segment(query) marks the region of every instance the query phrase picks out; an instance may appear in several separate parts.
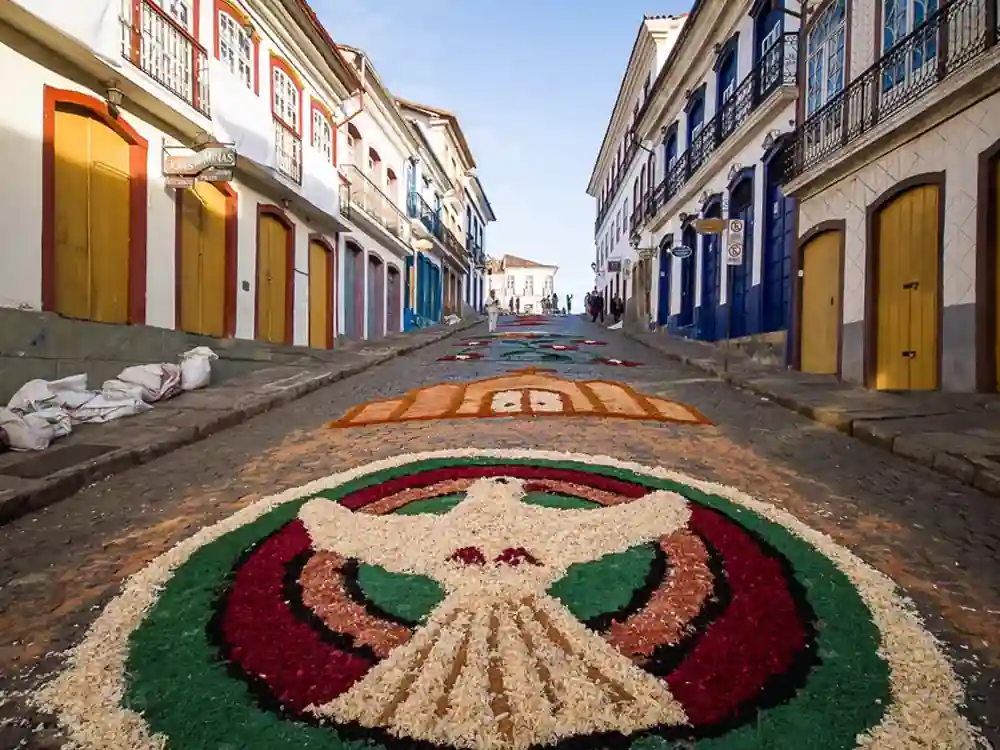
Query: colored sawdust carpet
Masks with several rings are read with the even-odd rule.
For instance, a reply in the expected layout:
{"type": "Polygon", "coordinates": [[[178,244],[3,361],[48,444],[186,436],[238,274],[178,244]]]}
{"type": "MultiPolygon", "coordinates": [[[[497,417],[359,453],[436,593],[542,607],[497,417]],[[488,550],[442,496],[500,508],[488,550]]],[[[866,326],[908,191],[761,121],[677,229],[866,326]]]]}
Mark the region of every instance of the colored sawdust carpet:
{"type": "Polygon", "coordinates": [[[81,747],[105,750],[204,748],[351,750],[458,748],[517,750],[539,747],[735,750],[839,750],[851,748],[972,750],[979,735],[959,713],[962,687],[939,647],[888,579],[842,547],[776,508],[732,489],[610,458],[557,453],[465,450],[403,456],[362,467],[266,498],[179,544],[129,580],[69,657],[68,667],[35,696],[81,747]]]}
{"type": "Polygon", "coordinates": [[[640,366],[638,362],[598,356],[589,349],[606,346],[606,342],[537,331],[526,332],[500,333],[460,342],[457,354],[440,356],[437,361],[494,361],[514,363],[531,363],[594,364],[631,367],[640,366]]]}
{"type": "Polygon", "coordinates": [[[470,382],[447,382],[414,389],[404,396],[369,402],[352,407],[340,418],[330,423],[330,427],[343,428],[414,421],[480,418],[540,417],[560,417],[581,416],[697,424],[710,424],[709,420],[693,407],[664,398],[641,394],[625,384],[601,380],[578,381],[562,378],[550,371],[530,367],[504,375],[470,382]]]}
{"type": "Polygon", "coordinates": [[[500,328],[509,327],[515,327],[536,326],[544,324],[550,321],[550,317],[543,315],[520,315],[508,317],[506,316],[500,318],[498,324],[500,328]]]}

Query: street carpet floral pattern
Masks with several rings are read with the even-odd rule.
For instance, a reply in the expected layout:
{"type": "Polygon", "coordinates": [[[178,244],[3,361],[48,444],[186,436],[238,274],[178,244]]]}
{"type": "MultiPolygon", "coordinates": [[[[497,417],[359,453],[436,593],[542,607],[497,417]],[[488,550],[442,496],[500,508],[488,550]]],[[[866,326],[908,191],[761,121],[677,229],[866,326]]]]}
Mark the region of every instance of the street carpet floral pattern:
{"type": "Polygon", "coordinates": [[[459,343],[457,353],[439,357],[437,361],[478,361],[482,360],[515,363],[555,364],[592,364],[614,366],[636,367],[642,363],[599,356],[592,349],[606,346],[607,342],[540,331],[513,331],[485,335],[478,338],[465,340],[459,343]]]}
{"type": "Polygon", "coordinates": [[[532,747],[737,750],[801,748],[972,749],[980,736],[959,713],[963,690],[937,644],[889,580],[840,546],[778,508],[731,489],[612,458],[550,452],[459,450],[404,456],[371,464],[266,498],[179,544],[129,580],[69,657],[68,667],[37,695],[79,746],[109,750],[241,748],[330,750],[468,748],[521,750],[532,747]]]}
{"type": "Polygon", "coordinates": [[[341,417],[329,423],[330,428],[346,428],[414,421],[498,418],[583,417],[627,419],[668,423],[705,425],[711,422],[694,407],[661,397],[641,394],[626,384],[607,380],[573,380],[560,377],[552,371],[531,366],[499,376],[468,382],[448,382],[429,385],[415,389],[402,396],[362,403],[351,408],[341,417]]]}

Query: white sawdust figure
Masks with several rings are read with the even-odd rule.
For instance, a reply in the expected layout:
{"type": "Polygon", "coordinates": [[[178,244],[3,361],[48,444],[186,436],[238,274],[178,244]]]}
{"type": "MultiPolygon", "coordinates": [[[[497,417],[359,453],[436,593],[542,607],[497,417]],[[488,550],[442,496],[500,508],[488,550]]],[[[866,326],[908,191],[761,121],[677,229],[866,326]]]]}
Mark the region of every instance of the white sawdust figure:
{"type": "Polygon", "coordinates": [[[546,592],[573,564],[591,561],[667,535],[687,526],[691,510],[678,494],[658,491],[630,503],[590,510],[559,510],[523,503],[524,484],[514,478],[480,479],[471,486],[464,501],[444,515],[374,515],[352,512],[331,501],[316,498],[299,511],[315,547],[402,574],[418,574],[434,579],[445,589],[445,598],[406,644],[397,648],[348,691],[327,704],[310,708],[320,717],[385,729],[395,735],[465,748],[525,748],[570,736],[609,731],[628,733],[655,726],[685,724],[685,714],[663,681],[639,669],[546,592]]]}

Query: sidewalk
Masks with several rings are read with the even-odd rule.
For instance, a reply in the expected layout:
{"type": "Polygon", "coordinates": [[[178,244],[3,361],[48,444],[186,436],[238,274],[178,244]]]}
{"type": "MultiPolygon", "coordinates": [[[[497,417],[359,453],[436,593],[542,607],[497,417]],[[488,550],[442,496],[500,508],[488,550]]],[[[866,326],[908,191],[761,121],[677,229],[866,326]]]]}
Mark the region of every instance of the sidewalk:
{"type": "Polygon", "coordinates": [[[311,360],[261,369],[158,404],[150,412],[101,425],[82,425],[44,452],[0,452],[0,525],[69,497],[85,486],[127,468],[147,462],[299,398],[318,389],[434,343],[474,326],[482,319],[475,317],[450,327],[441,326],[392,336],[375,342],[349,342],[334,349],[325,357],[326,361],[311,360]]]}
{"type": "Polygon", "coordinates": [[[995,496],[1000,496],[1000,395],[929,392],[896,393],[873,391],[841,382],[832,376],[816,375],[759,364],[734,349],[727,356],[726,349],[713,344],[670,336],[666,334],[624,330],[625,337],[643,344],[667,357],[694,367],[775,402],[802,415],[927,466],[995,496]]]}

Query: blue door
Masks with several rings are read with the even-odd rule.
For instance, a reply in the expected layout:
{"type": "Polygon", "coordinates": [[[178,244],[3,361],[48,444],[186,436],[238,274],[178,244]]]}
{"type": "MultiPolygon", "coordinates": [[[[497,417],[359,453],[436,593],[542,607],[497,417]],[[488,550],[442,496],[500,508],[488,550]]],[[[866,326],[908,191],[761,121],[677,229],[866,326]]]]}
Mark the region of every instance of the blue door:
{"type": "Polygon", "coordinates": [[[713,341],[717,338],[715,325],[719,300],[719,278],[721,235],[717,234],[703,236],[702,270],[701,285],[701,297],[698,338],[708,341],[713,341]]]}
{"type": "Polygon", "coordinates": [[[344,265],[344,331],[348,337],[358,337],[358,328],[356,298],[357,270],[359,252],[353,245],[347,244],[346,261],[344,265]]]}
{"type": "Polygon", "coordinates": [[[670,275],[671,265],[673,257],[670,253],[668,248],[664,247],[660,249],[658,291],[658,300],[657,323],[660,326],[667,325],[670,312],[670,275]]]}
{"type": "Polygon", "coordinates": [[[752,178],[748,177],[740,182],[732,193],[730,200],[730,218],[742,219],[744,223],[744,241],[743,264],[733,267],[730,300],[730,339],[750,335],[750,288],[752,281],[753,235],[753,205],[754,183],[752,178]]]}
{"type": "Polygon", "coordinates": [[[692,255],[680,260],[681,305],[678,326],[690,326],[694,321],[696,271],[695,271],[697,240],[698,236],[693,228],[687,227],[682,234],[682,244],[692,250],[692,255]]]}
{"type": "Polygon", "coordinates": [[[762,305],[761,316],[763,333],[787,329],[791,294],[791,236],[794,207],[794,200],[785,198],[774,175],[776,170],[768,169],[764,206],[764,226],[762,264],[762,305]]]}

